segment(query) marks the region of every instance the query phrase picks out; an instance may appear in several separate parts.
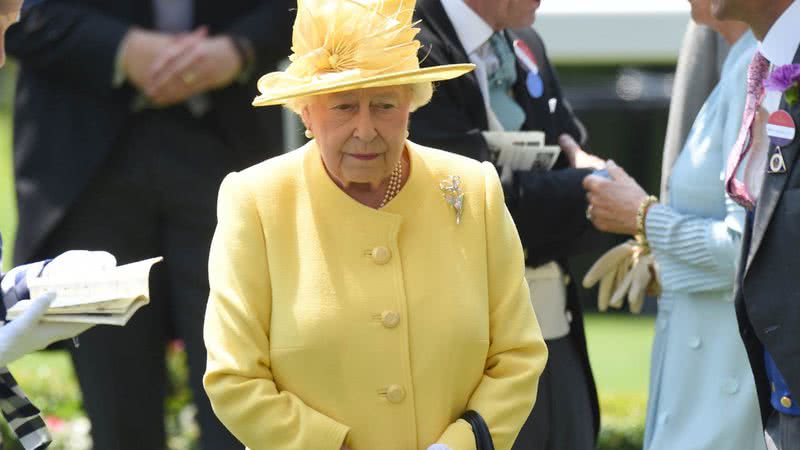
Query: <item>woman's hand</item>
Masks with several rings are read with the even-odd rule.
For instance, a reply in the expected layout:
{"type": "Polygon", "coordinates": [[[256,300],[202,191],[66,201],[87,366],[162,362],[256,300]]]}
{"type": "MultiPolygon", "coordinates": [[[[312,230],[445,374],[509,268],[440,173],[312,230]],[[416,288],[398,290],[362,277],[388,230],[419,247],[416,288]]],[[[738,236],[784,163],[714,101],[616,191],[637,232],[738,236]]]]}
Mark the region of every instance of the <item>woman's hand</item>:
{"type": "Polygon", "coordinates": [[[583,186],[587,193],[587,200],[589,204],[587,211],[587,216],[598,230],[620,234],[635,235],[637,231],[636,217],[640,206],[647,197],[646,193],[634,179],[612,161],[609,161],[606,167],[612,179],[608,179],[595,175],[590,175],[584,178],[583,186]]]}

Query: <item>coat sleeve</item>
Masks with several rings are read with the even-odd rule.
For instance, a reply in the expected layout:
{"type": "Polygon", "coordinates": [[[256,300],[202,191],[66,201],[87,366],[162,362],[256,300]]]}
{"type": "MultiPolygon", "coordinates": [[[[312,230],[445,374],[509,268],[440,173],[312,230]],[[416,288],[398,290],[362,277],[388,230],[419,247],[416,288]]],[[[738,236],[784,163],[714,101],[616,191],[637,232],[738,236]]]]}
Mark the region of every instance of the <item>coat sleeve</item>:
{"type": "Polygon", "coordinates": [[[88,6],[56,1],[38,3],[23,12],[20,23],[13,26],[8,30],[7,43],[9,53],[24,63],[26,67],[47,73],[51,77],[57,77],[64,81],[99,94],[104,92],[111,93],[113,89],[113,77],[118,48],[128,31],[130,24],[96,10],[88,6]]]}
{"type": "MultiPolygon", "coordinates": [[[[503,200],[502,188],[495,169],[488,163],[484,163],[486,191],[486,231],[490,326],[490,344],[483,376],[468,403],[468,407],[482,415],[488,425],[497,450],[507,450],[511,448],[535,401],[539,379],[547,359],[547,350],[529,299],[528,285],[524,277],[524,264],[522,250],[515,226],[503,200]]],[[[439,441],[456,450],[475,449],[474,436],[470,427],[464,420],[458,420],[447,428],[439,441]]]]}
{"type": "Polygon", "coordinates": [[[269,337],[272,298],[269,265],[266,252],[266,241],[252,195],[235,173],[223,180],[218,201],[218,223],[211,247],[209,263],[210,296],[205,317],[204,336],[208,356],[204,384],[215,413],[226,427],[251,450],[281,449],[290,450],[339,450],[350,428],[311,408],[291,392],[278,390],[271,370],[269,337]]]}
{"type": "Polygon", "coordinates": [[[246,38],[253,46],[255,59],[254,64],[253,77],[260,77],[263,73],[274,70],[278,62],[288,57],[291,45],[292,30],[291,26],[294,21],[293,10],[296,6],[296,1],[284,0],[263,0],[257,8],[235,21],[225,33],[246,38]]]}
{"type": "MultiPolygon", "coordinates": [[[[730,289],[734,283],[736,271],[736,263],[739,259],[745,216],[745,210],[724,193],[725,217],[712,218],[682,213],[666,205],[656,204],[649,209],[646,218],[646,234],[657,260],[660,255],[668,255],[681,262],[667,267],[662,264],[662,284],[673,289],[680,289],[692,292],[702,292],[717,289],[730,289]]],[[[731,75],[731,80],[725,80],[730,94],[726,92],[723,122],[704,126],[720,126],[723,130],[709,137],[718,136],[714,145],[714,151],[720,156],[723,173],[719,176],[723,177],[728,158],[737,138],[745,106],[746,97],[740,87],[746,83],[744,67],[736,67],[741,72],[731,75]]]]}

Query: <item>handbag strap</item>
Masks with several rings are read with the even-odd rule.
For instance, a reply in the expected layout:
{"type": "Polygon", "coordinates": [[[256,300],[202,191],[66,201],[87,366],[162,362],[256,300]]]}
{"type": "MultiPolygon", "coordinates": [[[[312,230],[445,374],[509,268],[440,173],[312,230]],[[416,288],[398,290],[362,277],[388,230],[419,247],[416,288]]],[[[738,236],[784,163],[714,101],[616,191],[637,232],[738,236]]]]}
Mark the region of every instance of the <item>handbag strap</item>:
{"type": "Polygon", "coordinates": [[[469,423],[472,428],[475,438],[477,450],[494,450],[493,441],[488,427],[485,421],[479,413],[473,410],[468,410],[460,417],[469,423]]]}

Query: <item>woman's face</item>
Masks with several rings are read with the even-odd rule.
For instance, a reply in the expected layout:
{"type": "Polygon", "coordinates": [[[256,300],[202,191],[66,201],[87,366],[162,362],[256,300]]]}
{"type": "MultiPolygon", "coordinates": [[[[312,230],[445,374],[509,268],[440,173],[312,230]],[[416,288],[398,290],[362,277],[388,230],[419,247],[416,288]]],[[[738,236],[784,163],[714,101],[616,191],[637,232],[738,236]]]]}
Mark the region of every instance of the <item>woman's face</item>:
{"type": "Polygon", "coordinates": [[[403,86],[362,89],[337,93],[313,96],[302,112],[303,122],[314,135],[327,171],[339,185],[347,188],[351,183],[370,184],[374,189],[389,175],[401,157],[407,134],[411,95],[410,88],[403,86]]]}

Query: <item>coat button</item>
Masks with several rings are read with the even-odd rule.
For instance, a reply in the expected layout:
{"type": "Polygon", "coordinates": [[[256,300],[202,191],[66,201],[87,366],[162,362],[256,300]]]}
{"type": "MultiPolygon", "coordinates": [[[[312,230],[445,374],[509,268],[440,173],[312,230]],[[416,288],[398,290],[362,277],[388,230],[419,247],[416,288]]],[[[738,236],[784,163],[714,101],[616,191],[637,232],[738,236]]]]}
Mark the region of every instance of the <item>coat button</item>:
{"type": "Polygon", "coordinates": [[[701,339],[698,337],[694,337],[689,340],[688,344],[690,348],[695,349],[699,349],[701,346],[701,339]]]}
{"type": "Polygon", "coordinates": [[[791,408],[793,403],[791,399],[787,396],[783,396],[780,400],[780,404],[785,408],[791,408]]]}
{"type": "Polygon", "coordinates": [[[724,386],[724,391],[727,393],[732,395],[737,393],[739,390],[739,384],[737,380],[733,378],[730,378],[725,381],[724,386]]]}
{"type": "Polygon", "coordinates": [[[371,252],[371,256],[374,262],[379,265],[383,265],[389,262],[391,258],[391,252],[388,248],[383,246],[373,248],[371,252]]]}
{"type": "Polygon", "coordinates": [[[384,327],[389,328],[395,328],[399,324],[400,320],[400,314],[394,311],[384,311],[381,315],[381,320],[384,327]]]}
{"type": "Polygon", "coordinates": [[[399,403],[403,401],[406,395],[405,390],[401,386],[397,385],[390,385],[387,390],[387,400],[392,403],[399,403]]]}

